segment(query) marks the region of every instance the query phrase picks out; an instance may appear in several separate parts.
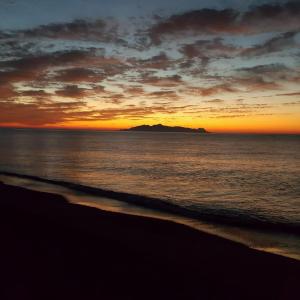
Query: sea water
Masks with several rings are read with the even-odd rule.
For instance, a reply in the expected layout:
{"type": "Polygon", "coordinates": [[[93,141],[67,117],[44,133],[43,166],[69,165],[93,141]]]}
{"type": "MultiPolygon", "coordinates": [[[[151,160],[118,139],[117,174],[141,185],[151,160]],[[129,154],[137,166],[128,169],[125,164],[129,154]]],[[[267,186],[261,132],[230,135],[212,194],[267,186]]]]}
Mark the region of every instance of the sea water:
{"type": "MultiPolygon", "coordinates": [[[[15,129],[0,129],[0,170],[21,174],[32,175],[51,180],[68,182],[89,187],[104,189],[108,191],[123,192],[140,197],[141,204],[145,206],[143,202],[144,196],[170,203],[178,208],[177,215],[188,210],[192,218],[216,223],[219,227],[232,225],[232,232],[244,227],[244,231],[238,230],[238,235],[247,235],[249,230],[255,235],[258,231],[263,234],[270,231],[269,235],[273,237],[277,235],[281,237],[277,243],[269,245],[269,249],[284,247],[283,254],[291,247],[294,257],[300,256],[300,243],[298,234],[300,226],[300,135],[211,134],[175,133],[78,131],[15,129]]],[[[148,202],[150,209],[160,208],[154,204],[153,208],[148,202]]]]}

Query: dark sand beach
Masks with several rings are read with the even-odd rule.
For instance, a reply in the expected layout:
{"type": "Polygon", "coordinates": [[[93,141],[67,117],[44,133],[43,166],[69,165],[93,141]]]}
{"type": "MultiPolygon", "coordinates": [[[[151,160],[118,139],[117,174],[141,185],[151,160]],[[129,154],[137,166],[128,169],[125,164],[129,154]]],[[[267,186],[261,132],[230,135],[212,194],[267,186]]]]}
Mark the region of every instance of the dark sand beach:
{"type": "Polygon", "coordinates": [[[295,260],[250,249],[237,243],[194,230],[188,227],[167,221],[108,212],[88,207],[68,203],[62,196],[28,190],[23,188],[0,184],[0,225],[1,235],[0,266],[1,280],[0,299],[173,299],[298,299],[300,292],[300,262],[295,260]]]}

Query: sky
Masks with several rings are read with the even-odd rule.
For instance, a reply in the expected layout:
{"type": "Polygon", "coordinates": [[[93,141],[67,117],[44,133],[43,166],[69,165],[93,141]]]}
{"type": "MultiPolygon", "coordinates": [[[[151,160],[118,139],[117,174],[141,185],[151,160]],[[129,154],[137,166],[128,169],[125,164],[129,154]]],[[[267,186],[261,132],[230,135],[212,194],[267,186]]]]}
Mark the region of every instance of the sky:
{"type": "Polygon", "coordinates": [[[215,132],[300,133],[300,1],[285,1],[261,0],[251,1],[225,0],[151,0],[0,0],[0,126],[21,127],[108,129],[120,129],[145,124],[159,124],[197,128],[202,127],[215,132]]]}

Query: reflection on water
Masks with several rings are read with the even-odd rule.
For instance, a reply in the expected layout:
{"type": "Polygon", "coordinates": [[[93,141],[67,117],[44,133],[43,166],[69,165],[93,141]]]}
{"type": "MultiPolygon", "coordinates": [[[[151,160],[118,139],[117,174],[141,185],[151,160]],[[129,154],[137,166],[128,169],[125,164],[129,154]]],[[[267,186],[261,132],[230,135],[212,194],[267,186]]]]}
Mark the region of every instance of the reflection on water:
{"type": "Polygon", "coordinates": [[[12,129],[0,129],[0,170],[23,173],[58,180],[62,180],[91,186],[160,198],[197,211],[206,212],[217,217],[227,216],[240,222],[260,222],[300,225],[300,136],[294,135],[233,135],[169,133],[108,132],[12,129]]]}

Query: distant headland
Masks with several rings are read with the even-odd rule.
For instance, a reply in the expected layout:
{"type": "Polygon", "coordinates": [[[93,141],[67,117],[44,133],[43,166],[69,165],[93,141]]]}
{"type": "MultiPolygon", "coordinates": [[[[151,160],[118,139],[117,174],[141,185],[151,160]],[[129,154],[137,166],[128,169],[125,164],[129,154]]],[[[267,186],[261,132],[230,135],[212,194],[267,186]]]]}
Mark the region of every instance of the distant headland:
{"type": "Polygon", "coordinates": [[[151,132],[177,132],[196,133],[210,133],[203,128],[194,129],[178,126],[173,126],[175,127],[169,126],[165,126],[161,124],[156,124],[158,125],[143,125],[134,127],[127,129],[121,130],[124,131],[132,131],[151,132]]]}

